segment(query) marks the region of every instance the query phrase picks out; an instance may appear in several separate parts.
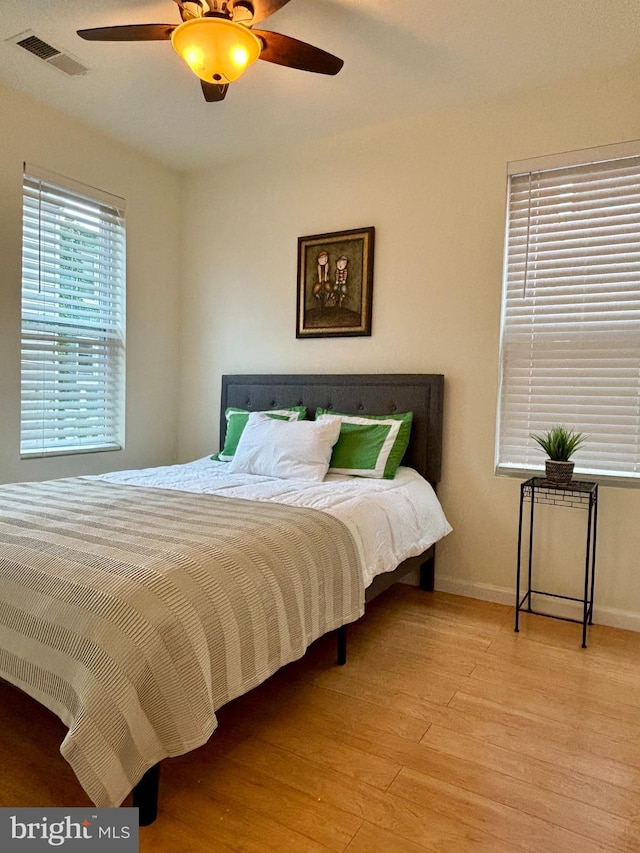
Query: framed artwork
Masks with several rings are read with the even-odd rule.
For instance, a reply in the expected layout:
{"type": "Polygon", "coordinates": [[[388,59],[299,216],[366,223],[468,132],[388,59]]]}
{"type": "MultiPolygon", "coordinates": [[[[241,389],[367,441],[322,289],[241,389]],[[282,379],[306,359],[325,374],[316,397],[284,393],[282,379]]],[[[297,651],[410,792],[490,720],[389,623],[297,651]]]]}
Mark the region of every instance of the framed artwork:
{"type": "Polygon", "coordinates": [[[300,237],[298,243],[297,338],[304,338],[358,336],[371,336],[374,244],[374,226],[346,231],[300,237]]]}

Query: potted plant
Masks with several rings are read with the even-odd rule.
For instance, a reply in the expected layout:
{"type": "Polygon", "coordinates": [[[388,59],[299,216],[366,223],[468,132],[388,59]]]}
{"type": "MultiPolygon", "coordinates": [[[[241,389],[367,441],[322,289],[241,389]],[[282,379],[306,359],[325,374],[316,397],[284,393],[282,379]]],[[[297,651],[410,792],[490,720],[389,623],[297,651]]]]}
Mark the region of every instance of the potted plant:
{"type": "Polygon", "coordinates": [[[531,436],[546,453],[548,457],[545,463],[546,479],[553,483],[560,484],[565,484],[571,481],[573,473],[574,463],[570,459],[573,454],[583,443],[585,439],[584,435],[557,424],[542,434],[531,434],[531,436]]]}

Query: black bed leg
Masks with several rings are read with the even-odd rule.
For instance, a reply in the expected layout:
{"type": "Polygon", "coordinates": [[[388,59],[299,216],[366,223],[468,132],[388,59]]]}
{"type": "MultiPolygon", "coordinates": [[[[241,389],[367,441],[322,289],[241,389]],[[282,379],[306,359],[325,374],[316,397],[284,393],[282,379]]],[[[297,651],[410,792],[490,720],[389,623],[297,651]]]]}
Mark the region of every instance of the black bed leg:
{"type": "Polygon", "coordinates": [[[338,665],[345,665],[346,663],[347,650],[346,639],[346,626],[342,626],[337,629],[337,661],[338,665]]]}
{"type": "Polygon", "coordinates": [[[420,588],[426,591],[434,591],[435,585],[435,556],[432,556],[425,561],[420,567],[420,588]]]}
{"type": "Polygon", "coordinates": [[[159,763],[149,769],[133,789],[133,806],[139,808],[139,826],[146,826],[152,823],[157,818],[160,765],[159,763]]]}

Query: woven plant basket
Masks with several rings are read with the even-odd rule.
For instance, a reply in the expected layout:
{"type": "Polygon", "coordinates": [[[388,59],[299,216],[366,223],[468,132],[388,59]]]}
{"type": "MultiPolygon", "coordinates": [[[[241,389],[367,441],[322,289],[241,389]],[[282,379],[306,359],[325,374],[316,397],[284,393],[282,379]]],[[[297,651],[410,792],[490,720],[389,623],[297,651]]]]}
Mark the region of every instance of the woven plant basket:
{"type": "Polygon", "coordinates": [[[559,461],[548,459],[545,462],[545,470],[546,478],[549,482],[557,484],[566,484],[571,482],[574,468],[574,463],[570,461],[559,461]]]}

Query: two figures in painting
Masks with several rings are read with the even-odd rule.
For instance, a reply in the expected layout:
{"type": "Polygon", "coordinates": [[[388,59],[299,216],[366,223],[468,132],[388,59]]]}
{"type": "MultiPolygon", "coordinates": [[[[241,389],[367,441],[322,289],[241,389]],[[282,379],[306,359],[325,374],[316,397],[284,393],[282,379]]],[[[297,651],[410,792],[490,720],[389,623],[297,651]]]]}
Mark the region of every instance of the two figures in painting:
{"type": "Polygon", "coordinates": [[[322,250],[317,257],[317,279],[312,290],[313,296],[322,308],[333,307],[341,308],[347,295],[348,259],[344,254],[337,259],[332,281],[328,251],[322,250]]]}
{"type": "Polygon", "coordinates": [[[371,309],[373,278],[373,248],[374,230],[373,227],[298,238],[298,266],[297,337],[350,336],[371,334],[371,309]]]}

